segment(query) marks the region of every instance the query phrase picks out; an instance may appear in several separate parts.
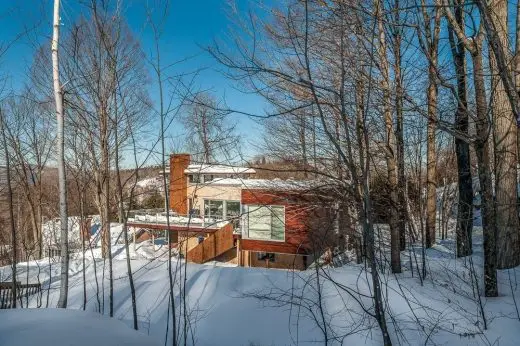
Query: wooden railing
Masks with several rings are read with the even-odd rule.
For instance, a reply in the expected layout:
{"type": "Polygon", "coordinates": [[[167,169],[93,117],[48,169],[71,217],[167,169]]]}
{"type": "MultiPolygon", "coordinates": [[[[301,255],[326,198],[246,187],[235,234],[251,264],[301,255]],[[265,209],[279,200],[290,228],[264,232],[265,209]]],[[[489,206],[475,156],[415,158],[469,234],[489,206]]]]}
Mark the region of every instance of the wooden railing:
{"type": "MultiPolygon", "coordinates": [[[[41,292],[41,283],[31,284],[22,284],[19,282],[17,282],[16,287],[16,296],[17,306],[22,306],[22,299],[41,292]]],[[[13,301],[12,282],[0,282],[0,309],[9,309],[13,307],[13,301]]]]}
{"type": "Polygon", "coordinates": [[[218,230],[211,234],[195,247],[187,252],[187,261],[202,264],[226,252],[234,247],[233,230],[233,225],[229,223],[218,230]]]}

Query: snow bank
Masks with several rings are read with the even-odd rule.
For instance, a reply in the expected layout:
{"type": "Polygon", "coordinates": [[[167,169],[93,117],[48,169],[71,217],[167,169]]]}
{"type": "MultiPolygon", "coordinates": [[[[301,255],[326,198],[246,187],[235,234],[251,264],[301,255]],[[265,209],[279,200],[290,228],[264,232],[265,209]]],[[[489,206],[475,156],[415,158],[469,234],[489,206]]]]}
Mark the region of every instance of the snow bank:
{"type": "MultiPolygon", "coordinates": [[[[60,243],[61,235],[61,231],[60,229],[61,223],[59,219],[53,219],[44,223],[42,227],[42,239],[44,246],[55,246],[60,243]]],[[[74,216],[68,218],[68,227],[69,233],[68,235],[69,243],[74,244],[79,243],[80,239],[80,218],[74,216]]]]}
{"type": "MultiPolygon", "coordinates": [[[[188,263],[184,274],[184,261],[172,257],[172,268],[177,273],[174,294],[178,320],[183,312],[181,308],[183,295],[179,288],[179,281],[186,282],[187,313],[191,322],[188,331],[188,345],[263,345],[324,344],[319,311],[323,309],[329,330],[329,345],[381,345],[382,341],[375,319],[366,315],[364,309],[373,312],[370,277],[363,265],[350,264],[339,268],[324,268],[320,280],[322,305],[318,305],[316,271],[293,272],[273,269],[220,267],[215,263],[200,265],[188,263]]],[[[402,253],[403,273],[394,276],[387,273],[382,276],[385,299],[385,308],[392,337],[396,344],[420,345],[424,344],[451,345],[518,345],[520,332],[515,303],[520,301],[520,288],[513,282],[520,274],[520,268],[498,272],[500,298],[482,298],[489,330],[483,331],[469,267],[474,265],[482,291],[482,230],[475,230],[473,242],[475,252],[472,263],[466,258],[455,258],[455,242],[449,239],[438,242],[433,248],[426,250],[428,275],[424,283],[416,277],[422,261],[420,248],[412,248],[413,254],[406,251],[402,253]]],[[[153,335],[163,342],[169,315],[169,296],[167,247],[145,241],[129,248],[136,293],[139,330],[149,335],[153,335]]],[[[57,259],[47,259],[19,264],[17,271],[19,281],[42,284],[43,294],[23,302],[23,307],[54,307],[59,299],[60,265],[57,259]]],[[[101,250],[98,246],[85,254],[86,310],[108,315],[108,264],[100,258],[101,250]]],[[[128,326],[132,327],[132,309],[124,245],[116,244],[112,247],[114,280],[114,317],[128,326]]],[[[69,309],[82,309],[84,292],[82,253],[74,255],[70,265],[69,309]]],[[[39,311],[28,310],[35,314],[34,319],[23,323],[13,324],[11,316],[0,314],[1,321],[9,321],[6,337],[0,328],[0,345],[31,345],[33,340],[27,339],[17,344],[5,337],[17,338],[12,333],[31,330],[33,323],[47,324],[45,316],[38,316],[39,311]]],[[[65,330],[74,330],[74,335],[81,335],[90,325],[82,320],[72,326],[68,325],[65,330]]],[[[0,281],[10,281],[11,267],[2,267],[0,271],[0,281]]],[[[113,238],[120,230],[120,225],[112,224],[113,238]]],[[[28,336],[44,332],[45,328],[37,326],[36,331],[28,336]]],[[[61,329],[51,329],[56,336],[65,332],[61,329]]],[[[67,343],[61,337],[53,346],[67,343]]],[[[137,344],[153,345],[149,340],[137,344]]],[[[122,344],[133,345],[122,338],[122,344]]],[[[99,345],[109,344],[102,340],[99,345]]],[[[60,323],[53,323],[58,328],[60,323]]]]}
{"type": "MultiPolygon", "coordinates": [[[[54,247],[59,246],[61,237],[61,222],[59,218],[54,218],[42,224],[42,240],[44,247],[54,247]]],[[[69,229],[68,237],[70,248],[79,247],[80,241],[80,236],[81,218],[78,216],[70,216],[68,219],[68,231],[69,229]]],[[[99,215],[94,215],[92,216],[88,216],[91,220],[91,233],[94,240],[100,228],[100,219],[99,215]]],[[[117,232],[117,229],[112,230],[117,232]]]]}
{"type": "Polygon", "coordinates": [[[44,346],[66,345],[71,346],[92,346],[101,345],[114,346],[119,345],[124,346],[161,345],[158,341],[151,337],[130,329],[123,323],[115,319],[111,319],[94,313],[75,310],[57,309],[17,309],[15,310],[0,310],[0,345],[19,346],[35,345],[44,346]]]}

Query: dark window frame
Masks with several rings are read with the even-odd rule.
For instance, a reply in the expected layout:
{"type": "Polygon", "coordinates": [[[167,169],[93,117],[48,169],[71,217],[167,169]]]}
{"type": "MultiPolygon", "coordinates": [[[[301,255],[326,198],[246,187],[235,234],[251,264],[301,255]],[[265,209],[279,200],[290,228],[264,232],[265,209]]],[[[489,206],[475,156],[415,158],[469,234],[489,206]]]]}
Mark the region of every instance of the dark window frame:
{"type": "Polygon", "coordinates": [[[258,252],[257,255],[257,260],[262,261],[269,261],[270,263],[274,263],[276,262],[275,257],[275,253],[265,252],[258,252]]]}
{"type": "Polygon", "coordinates": [[[197,184],[201,182],[200,175],[201,174],[190,174],[189,173],[188,178],[189,183],[193,184],[197,184]]]}

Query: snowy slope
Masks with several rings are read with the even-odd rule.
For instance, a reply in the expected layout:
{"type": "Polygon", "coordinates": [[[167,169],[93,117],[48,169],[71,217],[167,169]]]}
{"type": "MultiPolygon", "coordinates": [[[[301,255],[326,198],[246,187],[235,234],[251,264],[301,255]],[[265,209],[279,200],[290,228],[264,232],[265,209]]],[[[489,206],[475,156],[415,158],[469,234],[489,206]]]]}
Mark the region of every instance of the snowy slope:
{"type": "Polygon", "coordinates": [[[124,346],[161,345],[157,340],[142,333],[130,330],[122,323],[116,320],[105,317],[98,314],[74,310],[56,309],[18,309],[14,310],[0,310],[0,345],[19,346],[35,345],[42,346],[54,346],[58,345],[79,346],[105,345],[110,346],[124,346]]]}
{"type": "MultiPolygon", "coordinates": [[[[250,268],[235,268],[187,264],[187,309],[191,323],[188,329],[188,344],[205,345],[263,345],[324,344],[322,328],[326,326],[330,345],[381,345],[382,341],[375,319],[364,313],[364,308],[373,313],[372,302],[369,297],[370,278],[362,265],[348,265],[338,268],[328,268],[322,273],[331,280],[320,277],[322,304],[318,304],[317,283],[314,271],[296,272],[250,268]],[[330,280],[336,281],[339,285],[332,285],[330,280]],[[320,310],[324,312],[321,319],[320,310]]],[[[453,259],[453,241],[444,241],[427,251],[429,275],[421,286],[415,267],[420,261],[420,251],[410,258],[403,253],[403,273],[396,277],[387,273],[383,278],[388,305],[387,319],[394,344],[428,345],[517,345],[520,338],[520,329],[512,294],[520,302],[520,289],[509,285],[509,277],[516,278],[520,273],[519,269],[499,272],[501,297],[483,300],[489,330],[484,331],[468,267],[475,265],[477,277],[481,277],[481,235],[477,234],[474,241],[476,252],[472,262],[462,259],[453,259]],[[415,268],[412,277],[411,264],[415,268]]],[[[168,315],[168,282],[166,249],[157,247],[154,253],[149,241],[138,245],[130,254],[137,294],[137,313],[141,332],[152,335],[163,343],[168,315]]],[[[32,298],[28,306],[55,307],[59,293],[59,264],[46,259],[37,262],[21,263],[18,267],[19,280],[24,281],[29,268],[29,282],[42,281],[44,291],[41,299],[32,298]]],[[[114,316],[130,327],[132,323],[131,299],[127,276],[124,246],[118,245],[114,247],[114,316]]],[[[86,268],[87,311],[95,312],[103,309],[103,295],[96,296],[97,287],[102,290],[102,273],[104,265],[98,248],[85,256],[86,268]],[[94,265],[97,270],[97,286],[94,265]]],[[[70,269],[69,309],[80,309],[83,303],[82,260],[75,256],[70,269]]],[[[105,272],[104,312],[108,315],[108,273],[105,272]]],[[[6,267],[0,269],[0,282],[9,280],[10,269],[6,267]]],[[[177,310],[181,303],[178,284],[175,291],[177,310]]],[[[171,265],[179,270],[184,263],[174,258],[171,265]]]]}
{"type": "Polygon", "coordinates": [[[163,181],[161,177],[153,177],[149,178],[146,178],[138,181],[136,184],[137,187],[149,189],[162,189],[163,187],[163,181]]]}

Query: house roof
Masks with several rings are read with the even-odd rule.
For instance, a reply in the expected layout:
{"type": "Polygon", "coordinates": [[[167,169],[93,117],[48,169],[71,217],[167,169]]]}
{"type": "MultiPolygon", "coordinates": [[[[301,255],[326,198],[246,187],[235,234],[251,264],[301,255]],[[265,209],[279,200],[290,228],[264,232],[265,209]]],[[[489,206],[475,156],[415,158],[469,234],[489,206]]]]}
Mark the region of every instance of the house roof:
{"type": "Polygon", "coordinates": [[[316,185],[316,181],[307,180],[307,181],[296,180],[264,179],[244,179],[230,178],[218,179],[218,178],[205,184],[209,185],[230,186],[239,186],[246,189],[277,189],[281,190],[302,189],[309,188],[316,185]]]}
{"type": "Polygon", "coordinates": [[[191,174],[201,173],[206,174],[253,174],[257,172],[254,169],[246,167],[229,166],[225,165],[203,164],[190,164],[187,169],[185,169],[184,173],[191,174]]]}

